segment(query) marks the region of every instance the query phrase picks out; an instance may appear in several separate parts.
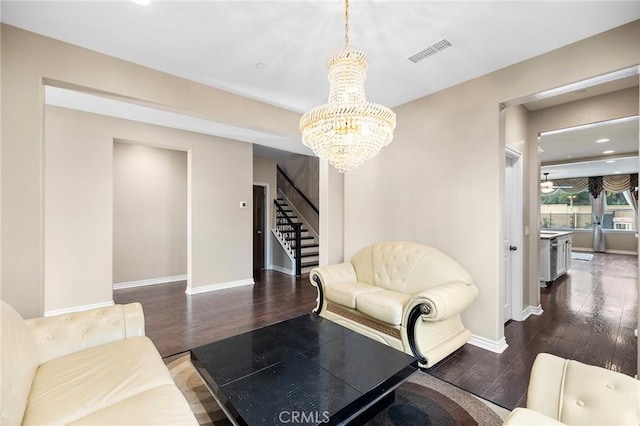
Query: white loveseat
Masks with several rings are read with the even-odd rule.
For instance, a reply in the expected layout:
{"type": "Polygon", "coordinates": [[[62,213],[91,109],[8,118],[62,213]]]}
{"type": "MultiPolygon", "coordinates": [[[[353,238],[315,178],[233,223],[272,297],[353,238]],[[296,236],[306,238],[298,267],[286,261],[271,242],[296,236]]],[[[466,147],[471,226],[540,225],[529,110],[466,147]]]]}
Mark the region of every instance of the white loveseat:
{"type": "Polygon", "coordinates": [[[365,248],[353,256],[349,262],[315,268],[310,273],[309,278],[318,291],[317,305],[314,313],[416,357],[423,368],[429,368],[465,344],[472,335],[463,325],[460,314],[478,297],[478,291],[469,274],[454,260],[434,248],[413,242],[401,241],[379,243],[365,248]]]}
{"type": "Polygon", "coordinates": [[[183,395],[175,385],[155,346],[144,334],[144,319],[141,305],[137,303],[100,308],[78,313],[25,320],[9,305],[2,301],[1,308],[2,333],[1,364],[2,394],[1,425],[59,425],[63,424],[106,425],[196,425],[197,421],[183,395]]]}
{"type": "Polygon", "coordinates": [[[545,353],[539,353],[536,358],[531,372],[527,396],[527,408],[517,408],[505,419],[504,426],[548,425],[605,426],[640,425],[640,381],[624,374],[596,366],[584,364],[574,360],[569,360],[545,353]]]}

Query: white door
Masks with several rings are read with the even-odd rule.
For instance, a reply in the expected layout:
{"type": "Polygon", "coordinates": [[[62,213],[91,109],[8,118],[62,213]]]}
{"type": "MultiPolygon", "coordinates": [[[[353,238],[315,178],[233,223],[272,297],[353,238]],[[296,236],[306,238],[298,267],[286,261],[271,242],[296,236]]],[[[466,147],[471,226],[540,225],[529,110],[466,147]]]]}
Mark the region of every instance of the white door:
{"type": "Polygon", "coordinates": [[[503,289],[504,311],[504,323],[512,318],[512,279],[513,271],[512,252],[511,235],[513,231],[513,226],[511,218],[513,195],[513,160],[507,156],[506,160],[505,177],[505,214],[504,251],[504,264],[505,284],[503,289]]]}
{"type": "Polygon", "coordinates": [[[518,321],[523,320],[523,256],[522,252],[523,238],[523,224],[522,220],[523,212],[523,200],[522,189],[523,183],[521,154],[507,148],[506,152],[504,208],[504,266],[505,282],[503,290],[504,304],[504,323],[512,319],[518,321]]]}

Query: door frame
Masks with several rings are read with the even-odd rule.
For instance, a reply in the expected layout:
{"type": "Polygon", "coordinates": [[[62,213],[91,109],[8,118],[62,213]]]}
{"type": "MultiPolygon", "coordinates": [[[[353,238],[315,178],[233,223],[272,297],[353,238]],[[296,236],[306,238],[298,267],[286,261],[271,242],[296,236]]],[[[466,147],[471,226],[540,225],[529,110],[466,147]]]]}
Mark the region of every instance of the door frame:
{"type": "Polygon", "coordinates": [[[511,184],[513,200],[510,210],[507,210],[507,202],[506,198],[504,207],[506,214],[505,220],[510,221],[512,232],[510,236],[510,242],[518,248],[512,255],[512,271],[510,279],[505,276],[505,285],[511,281],[511,305],[512,319],[518,321],[522,321],[524,317],[523,312],[523,286],[524,282],[523,277],[523,248],[523,175],[522,154],[514,150],[507,147],[505,150],[505,158],[512,161],[512,184],[511,184]]]}
{"type": "Polygon", "coordinates": [[[261,186],[265,188],[264,195],[265,193],[264,204],[264,231],[263,235],[264,251],[264,269],[266,270],[273,269],[272,262],[272,233],[269,224],[273,223],[271,217],[273,209],[272,204],[268,203],[271,198],[271,185],[266,182],[253,182],[253,186],[261,186]]]}

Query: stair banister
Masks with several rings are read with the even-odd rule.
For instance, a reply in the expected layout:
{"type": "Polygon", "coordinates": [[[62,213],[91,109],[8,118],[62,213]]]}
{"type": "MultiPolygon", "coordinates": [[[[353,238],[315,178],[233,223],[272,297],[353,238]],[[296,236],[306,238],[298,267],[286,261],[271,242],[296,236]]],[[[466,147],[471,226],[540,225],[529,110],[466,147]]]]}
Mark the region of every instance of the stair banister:
{"type": "Polygon", "coordinates": [[[300,190],[283,170],[277,164],[277,170],[285,179],[292,187],[308,204],[317,214],[319,214],[319,210],[304,193],[300,190]]]}
{"type": "Polygon", "coordinates": [[[294,233],[295,251],[295,270],[296,276],[301,276],[301,250],[302,252],[301,243],[301,229],[302,223],[293,222],[288,216],[280,204],[274,198],[274,203],[279,214],[276,214],[276,227],[279,227],[280,232],[287,234],[294,233]],[[287,223],[282,225],[281,219],[285,219],[287,223]]]}

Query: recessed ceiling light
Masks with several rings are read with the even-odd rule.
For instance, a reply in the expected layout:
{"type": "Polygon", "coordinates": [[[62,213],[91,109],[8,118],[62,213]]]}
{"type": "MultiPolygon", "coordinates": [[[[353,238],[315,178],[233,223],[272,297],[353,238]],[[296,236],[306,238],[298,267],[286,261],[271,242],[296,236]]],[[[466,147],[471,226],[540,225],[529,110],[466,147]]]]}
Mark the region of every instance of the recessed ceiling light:
{"type": "Polygon", "coordinates": [[[151,0],[131,0],[132,2],[142,6],[148,6],[151,2],[151,0]]]}
{"type": "Polygon", "coordinates": [[[607,160],[606,163],[614,163],[617,161],[613,160],[607,160]]]}
{"type": "Polygon", "coordinates": [[[619,171],[615,171],[614,174],[619,174],[622,172],[619,171]]]}
{"type": "Polygon", "coordinates": [[[607,150],[602,152],[604,153],[602,154],[611,154],[615,152],[614,150],[607,150]]]}
{"type": "Polygon", "coordinates": [[[608,142],[611,140],[608,138],[601,138],[603,139],[599,139],[594,142],[598,143],[603,143],[608,142]]]}
{"type": "Polygon", "coordinates": [[[570,155],[568,156],[566,157],[568,158],[572,158],[572,156],[570,155]]]}

